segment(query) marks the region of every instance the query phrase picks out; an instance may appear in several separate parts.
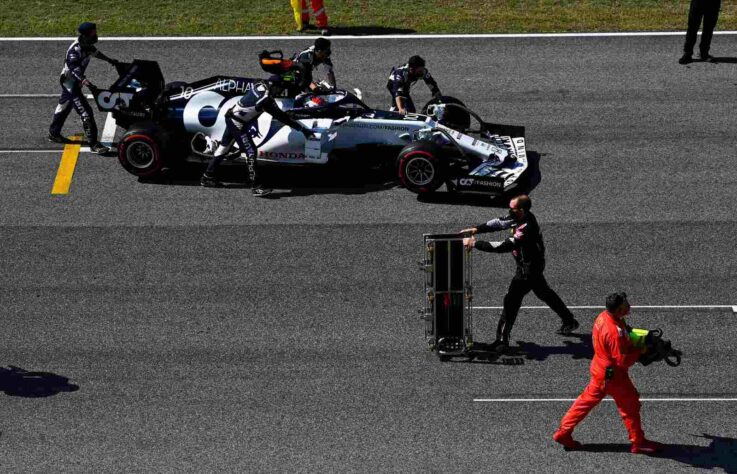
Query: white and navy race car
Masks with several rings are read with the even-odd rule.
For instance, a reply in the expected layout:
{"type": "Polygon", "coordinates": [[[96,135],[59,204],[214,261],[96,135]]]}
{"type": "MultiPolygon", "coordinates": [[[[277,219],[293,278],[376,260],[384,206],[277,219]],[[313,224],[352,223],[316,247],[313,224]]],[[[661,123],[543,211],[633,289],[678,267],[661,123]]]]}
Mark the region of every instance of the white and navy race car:
{"type": "MultiPolygon", "coordinates": [[[[362,103],[359,92],[335,91],[276,99],[279,107],[317,133],[313,139],[305,139],[304,135],[282,124],[265,113],[260,116],[254,136],[260,163],[294,166],[323,166],[337,160],[355,162],[357,169],[361,162],[382,163],[390,167],[405,188],[416,193],[431,193],[446,184],[449,190],[497,195],[530,191],[540,180],[536,159],[531,160],[526,148],[523,127],[486,123],[456,99],[444,97],[425,106],[423,113],[402,115],[396,112],[373,109],[362,103]],[[479,130],[470,130],[471,116],[479,122],[479,130]]],[[[165,83],[157,62],[137,60],[121,67],[118,80],[108,89],[94,91],[99,110],[112,112],[117,124],[126,130],[118,146],[119,159],[124,168],[136,176],[152,177],[182,161],[207,161],[225,130],[225,114],[259,79],[217,76],[192,83],[165,83]]],[[[231,157],[233,163],[246,163],[236,148],[231,157]]]]}

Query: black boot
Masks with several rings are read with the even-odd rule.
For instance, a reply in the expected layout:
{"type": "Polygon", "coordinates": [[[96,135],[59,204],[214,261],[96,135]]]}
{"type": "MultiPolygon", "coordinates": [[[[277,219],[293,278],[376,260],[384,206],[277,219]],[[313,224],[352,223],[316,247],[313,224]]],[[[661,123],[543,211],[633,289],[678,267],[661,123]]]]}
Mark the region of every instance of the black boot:
{"type": "Polygon", "coordinates": [[[573,320],[566,322],[561,326],[557,332],[557,334],[567,336],[572,334],[575,330],[579,328],[580,325],[577,320],[573,319],[573,320]]]}
{"type": "Polygon", "coordinates": [[[92,144],[91,143],[90,148],[91,152],[102,155],[106,154],[111,152],[111,148],[108,147],[103,145],[99,142],[96,142],[92,144]]]}
{"type": "Polygon", "coordinates": [[[218,180],[213,176],[210,175],[206,172],[202,175],[201,180],[201,185],[205,187],[222,187],[223,183],[218,180]]]}
{"type": "Polygon", "coordinates": [[[685,52],[681,58],[680,58],[678,62],[683,65],[691,63],[693,61],[692,56],[692,54],[686,53],[685,52]]]}
{"type": "Polygon", "coordinates": [[[273,192],[273,189],[269,188],[265,188],[263,185],[259,184],[254,184],[252,187],[252,195],[256,197],[263,197],[267,196],[273,192]]]}
{"type": "Polygon", "coordinates": [[[48,140],[55,143],[66,144],[71,142],[65,137],[60,134],[51,132],[50,133],[49,131],[48,140]]]}

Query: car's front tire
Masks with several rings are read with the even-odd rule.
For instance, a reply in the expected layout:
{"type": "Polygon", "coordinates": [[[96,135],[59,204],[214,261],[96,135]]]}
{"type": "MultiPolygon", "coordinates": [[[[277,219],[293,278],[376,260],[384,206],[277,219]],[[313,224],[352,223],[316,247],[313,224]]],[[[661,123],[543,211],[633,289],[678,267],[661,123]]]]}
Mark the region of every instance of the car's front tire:
{"type": "Polygon", "coordinates": [[[398,173],[401,184],[407,189],[417,194],[425,194],[433,192],[439,188],[445,181],[445,171],[442,165],[440,150],[437,146],[431,143],[418,142],[406,146],[400,153],[398,158],[399,164],[399,168],[398,173]]]}
{"type": "Polygon", "coordinates": [[[118,157],[121,164],[127,171],[136,176],[149,178],[157,175],[161,172],[165,165],[165,160],[162,151],[162,141],[157,129],[154,125],[148,126],[132,127],[122,138],[118,146],[118,157]]]}

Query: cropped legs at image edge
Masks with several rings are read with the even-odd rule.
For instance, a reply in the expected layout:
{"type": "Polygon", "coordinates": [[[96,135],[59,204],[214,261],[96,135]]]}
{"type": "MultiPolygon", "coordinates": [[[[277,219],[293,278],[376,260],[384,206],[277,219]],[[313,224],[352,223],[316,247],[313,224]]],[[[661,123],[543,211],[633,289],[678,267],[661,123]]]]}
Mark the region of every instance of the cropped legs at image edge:
{"type": "Polygon", "coordinates": [[[291,0],[291,5],[293,9],[295,21],[297,25],[297,30],[301,32],[309,28],[310,24],[310,11],[314,15],[317,28],[324,30],[328,28],[328,19],[324,4],[324,0],[291,0]]]}

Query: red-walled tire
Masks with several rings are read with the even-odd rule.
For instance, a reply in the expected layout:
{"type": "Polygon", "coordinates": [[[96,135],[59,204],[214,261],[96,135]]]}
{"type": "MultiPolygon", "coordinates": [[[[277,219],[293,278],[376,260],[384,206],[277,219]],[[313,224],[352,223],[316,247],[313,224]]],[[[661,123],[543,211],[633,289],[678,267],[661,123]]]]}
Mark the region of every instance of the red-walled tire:
{"type": "Polygon", "coordinates": [[[439,188],[445,181],[445,173],[439,155],[439,151],[438,147],[431,143],[424,143],[420,142],[408,145],[401,151],[398,158],[399,164],[399,168],[398,173],[401,184],[408,190],[417,194],[424,194],[433,192],[439,188]]]}
{"type": "Polygon", "coordinates": [[[118,146],[118,157],[121,164],[127,171],[136,176],[143,177],[152,177],[158,175],[161,171],[165,164],[164,156],[162,155],[161,146],[155,129],[149,127],[145,128],[136,128],[134,127],[123,136],[118,146]]]}
{"type": "Polygon", "coordinates": [[[160,173],[166,163],[162,135],[154,124],[142,124],[131,127],[121,139],[118,145],[118,161],[130,174],[144,178],[149,178],[160,173]]]}

